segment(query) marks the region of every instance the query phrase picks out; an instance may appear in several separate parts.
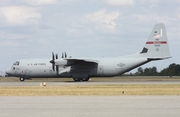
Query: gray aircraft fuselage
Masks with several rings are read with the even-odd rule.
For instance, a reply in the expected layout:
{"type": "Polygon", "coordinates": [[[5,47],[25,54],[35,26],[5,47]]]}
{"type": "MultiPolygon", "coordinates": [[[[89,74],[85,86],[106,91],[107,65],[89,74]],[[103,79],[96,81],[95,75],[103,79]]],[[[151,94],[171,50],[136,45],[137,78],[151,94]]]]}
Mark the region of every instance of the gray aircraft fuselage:
{"type": "Polygon", "coordinates": [[[98,58],[94,60],[100,61],[97,63],[83,63],[76,65],[61,67],[59,67],[59,71],[63,72],[59,74],[58,75],[56,71],[53,71],[52,66],[52,64],[48,61],[51,59],[35,59],[19,60],[19,65],[14,65],[8,70],[5,71],[9,73],[9,74],[13,74],[13,76],[29,78],[40,78],[47,77],[45,78],[54,77],[66,77],[81,76],[96,77],[100,77],[105,76],[103,77],[115,76],[120,75],[132,69],[148,62],[147,58],[143,57],[140,57],[140,54],[135,55],[121,57],[111,58],[98,58]]]}

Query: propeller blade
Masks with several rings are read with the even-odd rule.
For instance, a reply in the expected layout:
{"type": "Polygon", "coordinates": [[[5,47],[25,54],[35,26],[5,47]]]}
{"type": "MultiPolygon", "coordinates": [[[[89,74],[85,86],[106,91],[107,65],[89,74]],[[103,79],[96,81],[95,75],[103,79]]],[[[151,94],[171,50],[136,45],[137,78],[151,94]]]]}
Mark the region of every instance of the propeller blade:
{"type": "Polygon", "coordinates": [[[56,71],[58,75],[59,72],[59,68],[60,67],[56,66],[56,71]]]}
{"type": "Polygon", "coordinates": [[[65,58],[67,58],[67,55],[65,51],[65,58]]]}
{"type": "Polygon", "coordinates": [[[56,59],[58,59],[58,54],[56,54],[56,59]]]}
{"type": "Polygon", "coordinates": [[[64,58],[64,54],[62,52],[62,58],[64,58]]]}
{"type": "Polygon", "coordinates": [[[55,71],[55,67],[54,63],[52,63],[52,67],[53,71],[55,71]]]}
{"type": "Polygon", "coordinates": [[[52,51],[52,58],[53,62],[55,58],[54,56],[54,53],[52,51]]]}

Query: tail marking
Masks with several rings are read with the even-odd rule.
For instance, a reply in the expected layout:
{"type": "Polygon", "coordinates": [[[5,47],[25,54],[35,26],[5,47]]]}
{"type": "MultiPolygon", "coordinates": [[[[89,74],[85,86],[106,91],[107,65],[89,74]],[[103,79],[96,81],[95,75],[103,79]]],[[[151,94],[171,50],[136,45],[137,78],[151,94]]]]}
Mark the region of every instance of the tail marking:
{"type": "Polygon", "coordinates": [[[167,44],[167,41],[148,41],[150,42],[146,42],[146,44],[167,44]]]}

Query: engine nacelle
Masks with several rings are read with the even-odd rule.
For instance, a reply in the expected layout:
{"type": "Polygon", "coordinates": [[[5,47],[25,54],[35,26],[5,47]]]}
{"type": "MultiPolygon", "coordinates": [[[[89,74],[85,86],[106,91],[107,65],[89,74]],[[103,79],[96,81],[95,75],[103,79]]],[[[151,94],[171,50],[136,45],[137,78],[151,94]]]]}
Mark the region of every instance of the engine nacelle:
{"type": "Polygon", "coordinates": [[[71,70],[71,66],[70,66],[68,67],[67,67],[64,69],[60,71],[59,70],[59,75],[61,75],[65,74],[67,77],[68,72],[69,74],[71,70]]]}
{"type": "Polygon", "coordinates": [[[56,66],[68,66],[73,64],[73,62],[72,61],[68,61],[63,59],[61,60],[56,60],[55,63],[56,66]]]}

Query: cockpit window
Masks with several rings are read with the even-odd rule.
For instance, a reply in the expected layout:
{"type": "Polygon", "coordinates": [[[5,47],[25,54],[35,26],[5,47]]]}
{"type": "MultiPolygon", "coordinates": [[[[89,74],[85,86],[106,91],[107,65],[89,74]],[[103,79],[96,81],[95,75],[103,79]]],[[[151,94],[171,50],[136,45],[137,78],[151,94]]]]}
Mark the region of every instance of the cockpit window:
{"type": "Polygon", "coordinates": [[[21,63],[18,61],[13,64],[13,65],[17,66],[21,63]]]}
{"type": "Polygon", "coordinates": [[[18,61],[17,60],[16,65],[19,65],[21,63],[18,61]]]}

